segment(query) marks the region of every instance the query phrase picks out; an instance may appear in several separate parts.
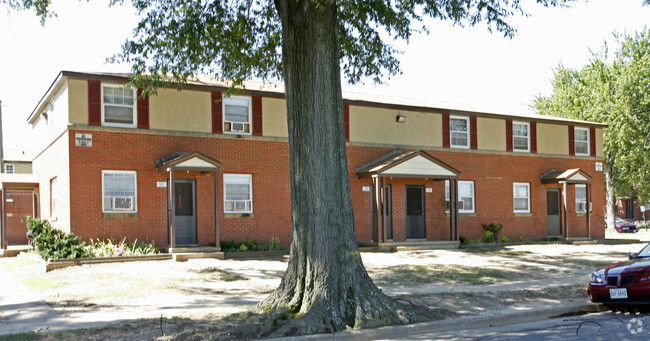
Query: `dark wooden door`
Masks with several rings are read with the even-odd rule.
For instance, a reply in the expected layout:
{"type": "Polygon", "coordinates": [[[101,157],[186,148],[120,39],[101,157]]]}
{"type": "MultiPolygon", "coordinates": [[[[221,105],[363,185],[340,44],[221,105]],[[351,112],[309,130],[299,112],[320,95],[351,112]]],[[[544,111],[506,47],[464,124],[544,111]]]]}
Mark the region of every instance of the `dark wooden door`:
{"type": "Polygon", "coordinates": [[[421,239],[425,238],[425,227],[424,194],[424,186],[408,185],[406,187],[406,239],[421,239]]]}

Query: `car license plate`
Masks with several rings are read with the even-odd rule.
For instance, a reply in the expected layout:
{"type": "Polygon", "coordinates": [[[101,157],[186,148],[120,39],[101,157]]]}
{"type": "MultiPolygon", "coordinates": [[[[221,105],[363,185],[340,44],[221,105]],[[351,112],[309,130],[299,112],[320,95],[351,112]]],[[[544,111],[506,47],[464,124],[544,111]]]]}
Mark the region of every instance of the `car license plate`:
{"type": "Polygon", "coordinates": [[[613,299],[624,299],[628,298],[627,292],[626,288],[619,288],[617,289],[609,289],[610,293],[610,298],[613,299]]]}

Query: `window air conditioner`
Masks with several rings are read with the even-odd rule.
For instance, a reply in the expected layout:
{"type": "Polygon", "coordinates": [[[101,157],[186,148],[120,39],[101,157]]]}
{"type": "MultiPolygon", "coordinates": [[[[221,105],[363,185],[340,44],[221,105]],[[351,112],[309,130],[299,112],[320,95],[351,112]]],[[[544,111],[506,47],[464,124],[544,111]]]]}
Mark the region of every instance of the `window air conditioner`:
{"type": "Polygon", "coordinates": [[[232,122],[230,124],[230,131],[233,132],[244,132],[245,127],[244,123],[240,123],[232,122]]]}
{"type": "Polygon", "coordinates": [[[111,208],[116,211],[128,211],[133,210],[134,204],[134,197],[132,196],[126,196],[122,197],[115,197],[111,198],[111,208]]]}

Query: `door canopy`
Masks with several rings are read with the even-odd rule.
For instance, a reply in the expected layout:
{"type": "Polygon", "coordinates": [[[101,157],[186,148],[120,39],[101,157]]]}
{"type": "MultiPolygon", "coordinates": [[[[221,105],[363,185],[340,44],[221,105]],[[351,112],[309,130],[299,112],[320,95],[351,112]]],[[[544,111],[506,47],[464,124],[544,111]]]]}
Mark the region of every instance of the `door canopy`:
{"type": "Polygon", "coordinates": [[[591,182],[591,177],[586,173],[578,168],[575,169],[561,170],[552,169],[542,174],[540,177],[542,184],[554,184],[558,183],[579,184],[587,184],[591,182]]]}
{"type": "Polygon", "coordinates": [[[191,153],[183,152],[178,152],[156,160],[154,164],[160,174],[174,170],[199,171],[216,171],[220,168],[221,163],[197,151],[191,153]]]}
{"type": "Polygon", "coordinates": [[[364,165],[357,169],[356,173],[359,179],[369,178],[375,176],[405,178],[451,179],[457,179],[460,172],[452,167],[427,153],[421,150],[406,152],[400,150],[396,150],[364,165]]]}

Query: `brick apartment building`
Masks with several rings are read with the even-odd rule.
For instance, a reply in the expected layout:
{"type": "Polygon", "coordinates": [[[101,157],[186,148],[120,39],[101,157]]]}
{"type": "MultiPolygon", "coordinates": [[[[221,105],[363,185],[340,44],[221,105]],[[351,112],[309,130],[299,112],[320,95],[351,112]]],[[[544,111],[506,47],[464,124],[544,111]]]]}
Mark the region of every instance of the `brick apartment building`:
{"type": "MultiPolygon", "coordinates": [[[[208,80],[190,82],[183,90],[159,89],[157,95],[142,99],[138,90],[124,88],[128,74],[83,73],[62,71],[27,120],[41,145],[34,151],[33,172],[37,179],[40,213],[57,227],[85,238],[122,238],[155,241],[158,246],[207,245],[222,240],[256,239],[264,242],[276,236],[284,247],[290,245],[290,198],[288,138],[284,95],[280,87],[250,84],[242,94],[224,97],[225,85],[208,80]]],[[[604,231],[603,124],[536,115],[507,115],[413,101],[344,93],[344,116],[353,209],[358,241],[456,240],[461,236],[476,240],[483,234],[481,223],[504,223],[502,234],[513,240],[560,236],[567,238],[604,238],[604,231]]]]}

